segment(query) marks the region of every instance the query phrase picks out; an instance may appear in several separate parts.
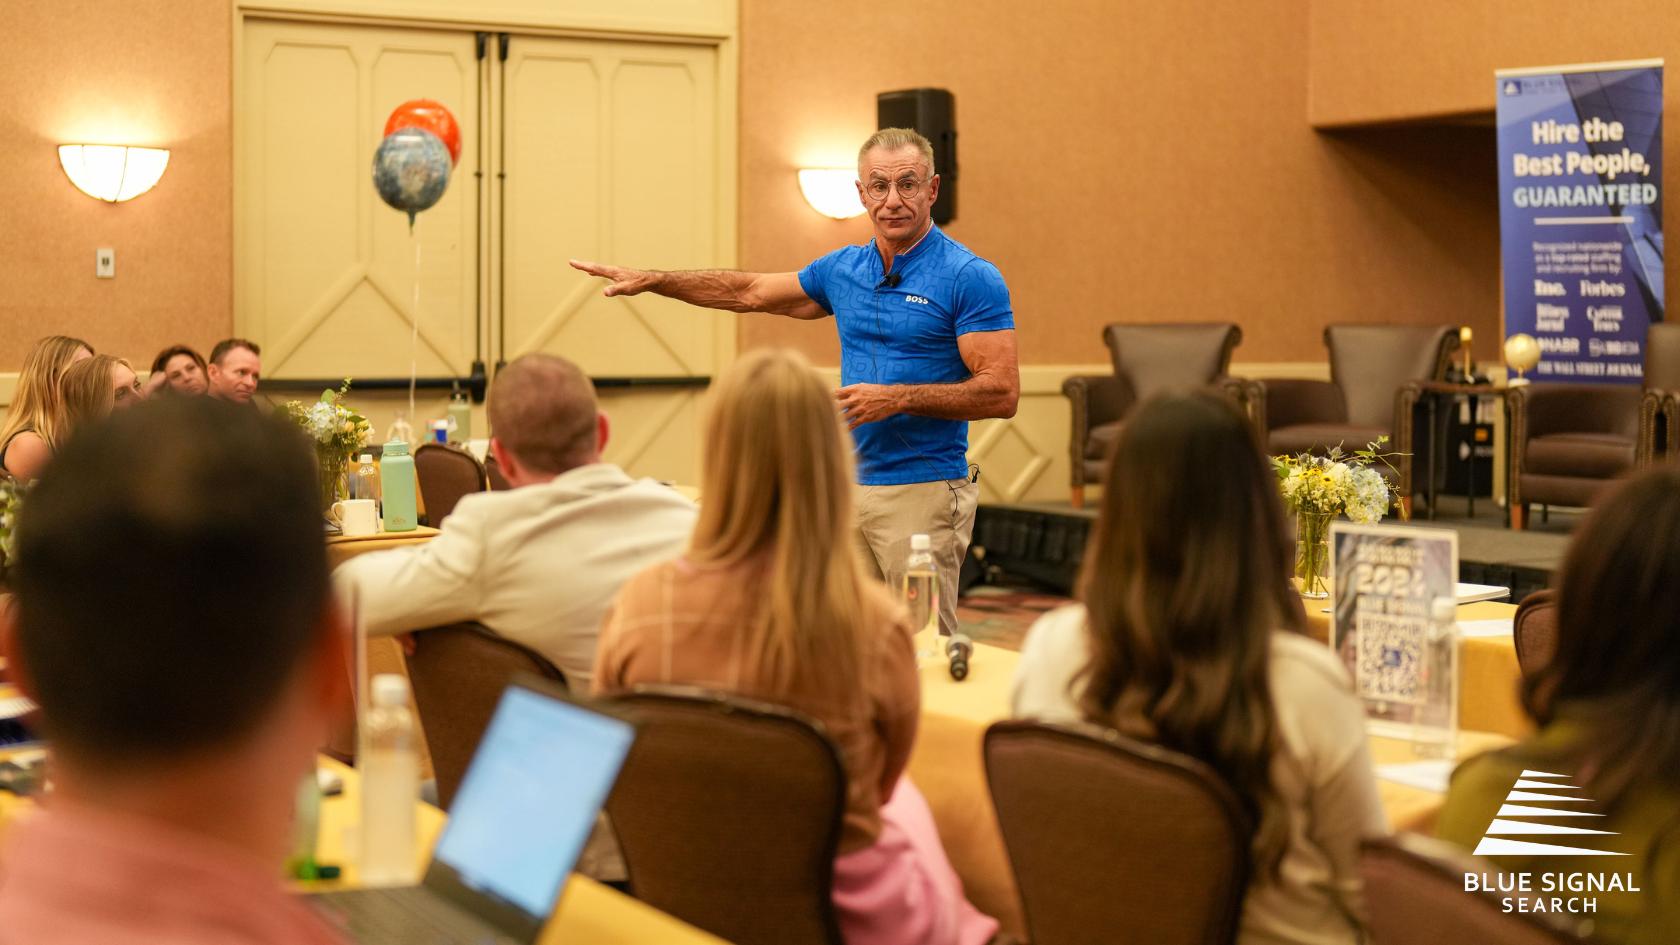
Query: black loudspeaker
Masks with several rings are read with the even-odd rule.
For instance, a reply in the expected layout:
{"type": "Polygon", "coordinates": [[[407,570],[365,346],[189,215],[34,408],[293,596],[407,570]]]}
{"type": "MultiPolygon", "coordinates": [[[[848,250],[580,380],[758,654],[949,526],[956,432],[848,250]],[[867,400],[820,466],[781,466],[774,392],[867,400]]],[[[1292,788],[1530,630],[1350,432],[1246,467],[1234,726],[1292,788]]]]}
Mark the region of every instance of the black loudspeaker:
{"type": "Polygon", "coordinates": [[[958,172],[954,102],[954,96],[948,89],[920,88],[878,93],[878,128],[912,128],[928,138],[934,149],[935,170],[940,178],[940,194],[932,210],[933,222],[944,225],[956,217],[958,172]]]}

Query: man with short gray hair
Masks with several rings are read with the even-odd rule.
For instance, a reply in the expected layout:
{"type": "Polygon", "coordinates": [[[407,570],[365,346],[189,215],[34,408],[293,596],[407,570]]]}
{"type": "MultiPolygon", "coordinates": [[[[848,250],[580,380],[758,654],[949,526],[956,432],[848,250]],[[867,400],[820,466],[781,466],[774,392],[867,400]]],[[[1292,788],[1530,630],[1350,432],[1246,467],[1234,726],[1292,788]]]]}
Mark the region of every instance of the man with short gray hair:
{"type": "Polygon", "coordinates": [[[956,629],[957,574],[971,538],[978,496],[977,473],[966,461],[968,420],[1013,417],[1020,392],[1013,314],[1008,290],[997,267],[945,235],[930,218],[940,188],[930,142],[913,129],[893,128],[877,131],[860,147],[858,192],[873,225],[874,239],[822,256],[798,272],[756,273],[729,271],[661,272],[572,260],[573,267],[609,280],[608,297],[653,292],[701,306],[739,312],[769,312],[801,319],[835,318],[841,349],[841,384],[835,398],[855,437],[858,472],[858,535],[867,550],[865,558],[896,592],[902,583],[913,533],[929,534],[941,579],[939,626],[947,635],[956,629]]]}
{"type": "Polygon", "coordinates": [[[341,588],[358,594],[360,620],[370,635],[391,635],[469,620],[540,652],[563,671],[571,688],[586,692],[591,681],[598,629],[621,584],[643,568],[681,553],[697,516],[695,505],[672,489],[651,479],[634,480],[600,457],[609,435],[608,418],[599,411],[592,383],[574,363],[559,357],[531,353],[499,370],[489,393],[490,447],[512,489],[466,496],[442,523],[440,534],[426,544],[360,556],[341,566],[334,575],[341,588]]]}

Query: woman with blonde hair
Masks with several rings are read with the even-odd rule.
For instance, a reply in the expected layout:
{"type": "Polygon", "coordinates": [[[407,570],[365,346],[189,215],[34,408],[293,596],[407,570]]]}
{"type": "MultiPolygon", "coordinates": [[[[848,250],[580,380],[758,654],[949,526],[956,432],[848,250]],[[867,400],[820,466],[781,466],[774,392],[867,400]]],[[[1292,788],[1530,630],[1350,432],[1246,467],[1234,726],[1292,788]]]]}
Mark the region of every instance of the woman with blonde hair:
{"type": "Polygon", "coordinates": [[[1249,421],[1224,399],[1206,393],[1154,399],[1133,412],[1122,430],[1104,474],[1102,507],[1082,569],[1078,604],[1056,609],[1036,622],[1024,642],[1013,693],[1015,713],[1049,722],[1091,722],[1190,756],[1209,766],[1240,798],[1254,828],[1247,890],[1237,942],[1241,944],[1353,945],[1364,938],[1358,864],[1360,839],[1387,832],[1365,738],[1363,710],[1344,669],[1329,649],[1301,633],[1306,617],[1291,581],[1292,543],[1273,472],[1255,445],[1249,421]]]}
{"type": "Polygon", "coordinates": [[[25,481],[37,478],[56,448],[60,415],[59,381],[62,373],[71,363],[93,357],[92,346],[77,338],[54,335],[39,340],[26,358],[19,375],[15,394],[5,423],[0,428],[0,472],[25,481]]]}
{"type": "Polygon", "coordinates": [[[113,410],[126,409],[142,400],[141,386],[129,362],[109,355],[96,355],[91,358],[80,360],[64,370],[59,382],[61,405],[56,434],[60,442],[67,439],[78,427],[109,415],[113,410]]]}
{"type": "Polygon", "coordinates": [[[703,426],[702,503],[689,548],[682,557],[647,569],[626,583],[601,633],[593,682],[598,693],[622,692],[639,684],[691,684],[787,706],[819,720],[840,749],[849,783],[832,899],[848,945],[976,945],[993,937],[998,924],[970,907],[944,854],[926,804],[903,774],[913,744],[919,709],[919,680],[907,616],[882,584],[867,579],[850,541],[853,527],[850,446],[829,385],[796,353],[768,349],[744,356],[713,385],[703,426]]]}

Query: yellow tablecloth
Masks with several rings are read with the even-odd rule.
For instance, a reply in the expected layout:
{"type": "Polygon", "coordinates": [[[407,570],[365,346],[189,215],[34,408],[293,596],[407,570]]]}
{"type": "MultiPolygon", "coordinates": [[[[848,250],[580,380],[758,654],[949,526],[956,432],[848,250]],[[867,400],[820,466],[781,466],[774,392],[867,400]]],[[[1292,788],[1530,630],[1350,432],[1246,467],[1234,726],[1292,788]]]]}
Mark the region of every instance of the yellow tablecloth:
{"type": "MultiPolygon", "coordinates": [[[[1519,693],[1521,675],[1511,634],[1494,637],[1472,637],[1460,639],[1460,726],[1465,729],[1502,734],[1514,738],[1525,737],[1533,732],[1533,723],[1522,709],[1519,693]]],[[[1476,602],[1458,607],[1458,621],[1510,620],[1516,612],[1516,605],[1500,602],[1476,602]]],[[[1323,612],[1324,602],[1305,601],[1309,633],[1317,639],[1328,644],[1330,631],[1330,615],[1323,612]]]]}
{"type": "MultiPolygon", "coordinates": [[[[977,644],[966,681],[952,681],[944,659],[927,660],[922,667],[922,709],[918,739],[909,763],[909,774],[928,800],[948,856],[963,881],[968,897],[980,910],[999,919],[1005,929],[1022,938],[1026,931],[1013,875],[1000,834],[985,777],[982,750],[983,733],[991,723],[1009,717],[1009,688],[1019,657],[1016,652],[977,644]]],[[[1430,830],[1443,797],[1433,792],[1379,780],[1382,802],[1393,829],[1430,830]]],[[[1376,764],[1411,761],[1409,744],[1375,737],[1370,743],[1376,764]]],[[[1497,734],[1464,732],[1459,743],[1462,757],[1508,743],[1509,739],[1497,734]]]]}

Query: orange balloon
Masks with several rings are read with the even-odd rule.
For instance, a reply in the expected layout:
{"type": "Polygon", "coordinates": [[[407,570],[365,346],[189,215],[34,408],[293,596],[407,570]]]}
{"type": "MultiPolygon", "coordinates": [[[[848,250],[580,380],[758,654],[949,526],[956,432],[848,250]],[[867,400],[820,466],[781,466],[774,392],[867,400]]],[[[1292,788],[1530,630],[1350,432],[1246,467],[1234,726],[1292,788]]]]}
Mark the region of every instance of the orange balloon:
{"type": "Polygon", "coordinates": [[[449,110],[439,102],[426,99],[417,99],[405,102],[397,107],[388,118],[384,131],[386,137],[399,128],[414,127],[428,131],[437,136],[446,146],[450,154],[452,167],[458,164],[461,148],[459,128],[455,118],[449,110]]]}

